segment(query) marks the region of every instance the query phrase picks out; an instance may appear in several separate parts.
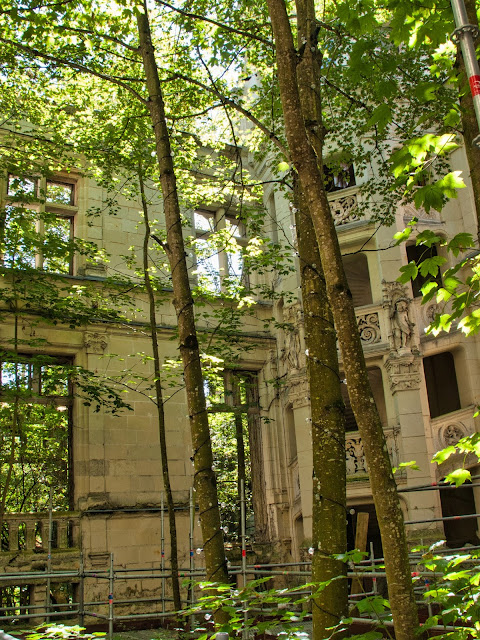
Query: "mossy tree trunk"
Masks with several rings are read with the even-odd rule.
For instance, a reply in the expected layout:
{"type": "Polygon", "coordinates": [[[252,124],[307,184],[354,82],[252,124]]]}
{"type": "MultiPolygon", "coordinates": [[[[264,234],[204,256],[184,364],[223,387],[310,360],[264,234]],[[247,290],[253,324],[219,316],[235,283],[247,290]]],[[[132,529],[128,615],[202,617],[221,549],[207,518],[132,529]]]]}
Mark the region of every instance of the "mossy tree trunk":
{"type": "Polygon", "coordinates": [[[306,348],[308,352],[307,363],[307,373],[310,391],[312,428],[313,472],[312,546],[314,550],[312,561],[312,580],[317,583],[333,579],[332,583],[313,600],[313,640],[321,640],[329,635],[328,628],[333,626],[347,614],[348,596],[345,562],[332,559],[333,554],[345,553],[347,545],[346,526],[346,476],[344,407],[341,392],[335,329],[326,290],[314,228],[299,187],[298,178],[295,177],[294,193],[296,229],[301,276],[306,348]]]}
{"type": "MultiPolygon", "coordinates": [[[[370,481],[382,539],[389,593],[397,640],[412,640],[419,625],[411,578],[403,516],[393,475],[382,426],[369,383],[363,351],[358,331],[352,298],[346,279],[334,223],[330,210],[319,165],[322,161],[309,140],[303,116],[297,73],[300,64],[311,65],[309,58],[316,54],[317,44],[314,31],[298,53],[295,49],[292,34],[284,0],[267,0],[275,40],[278,78],[288,144],[292,162],[298,173],[301,186],[314,226],[325,276],[327,294],[333,314],[344,365],[350,399],[362,439],[370,475],[370,481]]],[[[311,92],[320,93],[318,78],[311,87],[311,92]]],[[[316,122],[315,131],[321,131],[322,122],[316,122]]],[[[297,14],[303,8],[297,5],[297,14]]]]}

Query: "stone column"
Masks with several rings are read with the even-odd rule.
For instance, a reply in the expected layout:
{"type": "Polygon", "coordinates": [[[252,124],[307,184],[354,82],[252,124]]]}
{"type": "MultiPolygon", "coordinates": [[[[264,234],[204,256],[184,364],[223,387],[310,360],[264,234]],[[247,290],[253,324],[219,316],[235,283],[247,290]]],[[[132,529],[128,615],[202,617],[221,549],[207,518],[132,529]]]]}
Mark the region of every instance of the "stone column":
{"type": "MultiPolygon", "coordinates": [[[[400,453],[401,462],[415,461],[420,470],[408,468],[396,477],[400,485],[414,486],[429,485],[435,481],[435,471],[430,459],[426,436],[428,427],[423,414],[421,396],[422,377],[421,372],[421,355],[416,345],[418,340],[415,334],[409,311],[411,301],[402,285],[396,282],[384,282],[384,307],[388,313],[390,329],[390,351],[384,361],[394,402],[397,423],[399,427],[400,453]]],[[[406,520],[426,520],[442,516],[438,492],[430,490],[402,494],[402,498],[407,505],[406,520]]],[[[427,544],[443,537],[443,529],[440,523],[426,523],[407,526],[407,535],[412,542],[416,543],[422,541],[427,544]]]]}
{"type": "Polygon", "coordinates": [[[288,396],[293,408],[297,452],[297,466],[292,468],[292,479],[294,496],[298,491],[301,502],[301,511],[303,519],[303,529],[305,538],[312,538],[312,508],[313,492],[312,475],[313,461],[312,456],[311,413],[308,384],[305,371],[289,376],[289,391],[288,396]]]}

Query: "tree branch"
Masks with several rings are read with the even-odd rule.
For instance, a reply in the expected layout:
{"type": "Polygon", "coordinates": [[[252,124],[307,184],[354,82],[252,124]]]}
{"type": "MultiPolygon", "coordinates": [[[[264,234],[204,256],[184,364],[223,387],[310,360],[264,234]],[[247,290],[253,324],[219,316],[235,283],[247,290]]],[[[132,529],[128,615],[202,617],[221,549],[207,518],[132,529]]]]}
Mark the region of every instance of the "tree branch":
{"type": "Polygon", "coordinates": [[[83,65],[65,60],[42,52],[29,46],[0,37],[0,41],[33,56],[59,64],[100,78],[107,81],[118,85],[130,92],[143,104],[147,104],[147,102],[140,94],[123,81],[125,80],[137,82],[142,82],[142,79],[132,78],[119,78],[98,72],[83,65]]]}
{"type": "Polygon", "coordinates": [[[261,37],[239,29],[236,29],[230,26],[207,17],[197,14],[192,13],[174,6],[164,0],[156,0],[158,4],[162,5],[189,18],[205,21],[229,32],[233,33],[255,40],[273,48],[274,44],[270,41],[261,37]]]}
{"type": "MultiPolygon", "coordinates": [[[[289,157],[288,151],[279,138],[249,111],[241,106],[233,100],[224,95],[214,86],[211,87],[194,78],[176,72],[168,79],[163,82],[177,78],[187,82],[191,83],[216,96],[220,99],[222,103],[232,107],[247,118],[261,130],[276,146],[283,155],[287,158],[289,157]]],[[[164,0],[156,0],[160,2],[164,0]]]]}

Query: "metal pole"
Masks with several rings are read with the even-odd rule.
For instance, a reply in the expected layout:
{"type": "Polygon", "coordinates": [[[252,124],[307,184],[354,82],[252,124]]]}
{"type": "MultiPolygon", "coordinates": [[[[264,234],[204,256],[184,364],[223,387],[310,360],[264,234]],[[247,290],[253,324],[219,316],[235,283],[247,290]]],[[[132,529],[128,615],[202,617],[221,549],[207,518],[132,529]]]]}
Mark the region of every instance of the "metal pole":
{"type": "Polygon", "coordinates": [[[79,611],[79,617],[78,615],[79,622],[79,626],[82,627],[84,626],[84,604],[85,600],[84,583],[84,558],[83,551],[80,555],[80,560],[79,573],[80,579],[78,596],[79,604],[78,603],[79,611]]]}
{"type": "Polygon", "coordinates": [[[49,615],[51,607],[51,598],[50,594],[51,586],[51,580],[50,576],[51,572],[51,557],[52,551],[53,529],[53,489],[50,485],[49,496],[49,521],[48,543],[47,566],[47,573],[48,575],[46,585],[46,612],[47,614],[45,619],[47,623],[50,621],[49,615]]]}
{"type": "Polygon", "coordinates": [[[113,640],[113,632],[114,610],[113,598],[114,584],[114,580],[113,559],[114,557],[112,552],[110,555],[109,580],[109,589],[108,602],[109,606],[108,623],[108,636],[109,640],[113,640]]]}
{"type": "MultiPolygon", "coordinates": [[[[195,511],[195,507],[193,493],[193,486],[190,490],[190,499],[189,503],[190,509],[190,529],[189,533],[190,551],[190,603],[193,607],[194,601],[194,585],[193,581],[194,569],[194,529],[195,511]]],[[[193,631],[195,622],[193,614],[190,618],[190,631],[193,631]]]]}
{"type": "MultiPolygon", "coordinates": [[[[247,568],[246,545],[246,516],[245,493],[245,488],[243,478],[240,482],[240,516],[241,532],[242,576],[242,588],[245,588],[247,581],[247,568]]],[[[249,635],[247,626],[248,622],[248,607],[243,605],[244,613],[244,623],[242,631],[242,637],[244,640],[248,639],[249,635]]]]}
{"type": "MultiPolygon", "coordinates": [[[[371,567],[372,573],[375,569],[375,562],[374,549],[373,542],[370,542],[370,553],[371,567]]],[[[372,587],[374,595],[377,595],[377,578],[373,576],[372,581],[372,587]]]]}
{"type": "MultiPolygon", "coordinates": [[[[164,534],[164,493],[162,490],[161,495],[161,573],[164,574],[165,570],[165,554],[164,545],[165,541],[164,534]]],[[[165,611],[165,577],[162,577],[161,584],[162,610],[163,614],[165,611]]]]}
{"type": "MultiPolygon", "coordinates": [[[[474,25],[469,24],[468,17],[463,0],[451,0],[452,7],[456,28],[452,35],[452,40],[460,45],[470,86],[478,126],[480,127],[480,71],[476,55],[474,40],[478,34],[478,28],[474,25]]],[[[474,140],[474,144],[480,147],[480,134],[474,140]]]]}

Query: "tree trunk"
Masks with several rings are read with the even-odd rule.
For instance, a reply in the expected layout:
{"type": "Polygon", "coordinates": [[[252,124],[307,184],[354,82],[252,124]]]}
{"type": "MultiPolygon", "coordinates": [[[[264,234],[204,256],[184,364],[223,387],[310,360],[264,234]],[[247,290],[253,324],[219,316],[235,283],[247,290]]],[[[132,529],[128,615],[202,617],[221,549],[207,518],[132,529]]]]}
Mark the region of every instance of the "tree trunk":
{"type": "Polygon", "coordinates": [[[306,346],[308,351],[307,364],[307,373],[310,391],[312,426],[313,474],[313,537],[312,580],[317,583],[338,577],[313,600],[313,640],[321,640],[329,635],[328,628],[337,624],[347,614],[348,596],[345,562],[332,559],[333,554],[345,553],[347,548],[346,523],[346,472],[344,407],[341,392],[336,337],[331,310],[328,303],[318,247],[312,222],[301,195],[297,177],[295,177],[294,190],[296,229],[300,264],[306,346]]]}
{"type": "MultiPolygon", "coordinates": [[[[458,44],[457,65],[459,73],[465,84],[465,93],[460,97],[461,117],[465,148],[469,167],[475,206],[477,222],[477,241],[480,246],[480,147],[473,143],[474,138],[478,136],[480,132],[475,113],[474,106],[460,46],[458,44]]],[[[474,0],[465,0],[465,7],[467,12],[469,23],[479,27],[478,19],[474,0]]]]}
{"type": "MultiPolygon", "coordinates": [[[[304,313],[305,339],[308,352],[307,363],[312,419],[313,483],[313,537],[312,580],[319,582],[340,576],[313,601],[313,624],[314,638],[320,640],[328,635],[327,628],[337,624],[348,611],[348,594],[345,563],[333,560],[331,555],[347,552],[346,521],[346,471],[344,406],[341,394],[336,335],[332,313],[328,300],[317,240],[311,216],[296,175],[294,181],[294,200],[296,204],[296,223],[304,313]]],[[[320,75],[322,61],[317,50],[309,48],[297,70],[300,100],[310,142],[316,154],[318,167],[323,181],[322,149],[323,136],[320,93],[311,89],[320,75]]],[[[297,0],[297,39],[299,48],[314,39],[316,28],[314,0],[297,0]]]]}
{"type": "Polygon", "coordinates": [[[144,279],[149,305],[150,330],[154,368],[154,380],[158,423],[163,483],[167,501],[170,538],[170,545],[173,599],[175,612],[182,608],[180,593],[178,565],[178,548],[174,505],[169,472],[166,438],[166,431],[163,392],[161,384],[161,374],[156,315],[155,295],[150,276],[148,257],[148,248],[151,235],[151,230],[149,221],[147,199],[146,201],[143,179],[140,169],[139,174],[139,180],[144,220],[143,267],[144,279]]]}
{"type": "Polygon", "coordinates": [[[146,2],[143,6],[144,13],[138,13],[137,20],[140,48],[145,72],[148,95],[148,106],[154,132],[167,234],[166,253],[170,263],[174,301],[178,324],[179,346],[182,359],[193,448],[194,482],[200,513],[200,519],[205,557],[207,581],[227,583],[228,577],[220,519],[215,475],[212,468],[213,460],[200,357],[193,307],[193,300],[188,275],[179,204],[163,99],[152,42],[146,2]]]}
{"type": "MultiPolygon", "coordinates": [[[[397,640],[412,640],[419,625],[411,578],[403,517],[380,419],[374,401],[369,382],[352,300],[344,272],[339,245],[320,170],[321,156],[317,157],[308,138],[303,117],[297,78],[297,65],[308,62],[307,55],[316,49],[316,40],[312,38],[303,44],[301,63],[295,48],[284,0],[267,0],[275,41],[279,84],[287,139],[293,164],[297,171],[315,229],[325,276],[327,295],[332,309],[348,385],[349,394],[362,440],[370,474],[370,482],[382,539],[390,600],[397,640]]],[[[310,89],[316,93],[320,91],[317,79],[310,89]]],[[[315,123],[316,130],[321,127],[321,123],[315,123]]]]}

